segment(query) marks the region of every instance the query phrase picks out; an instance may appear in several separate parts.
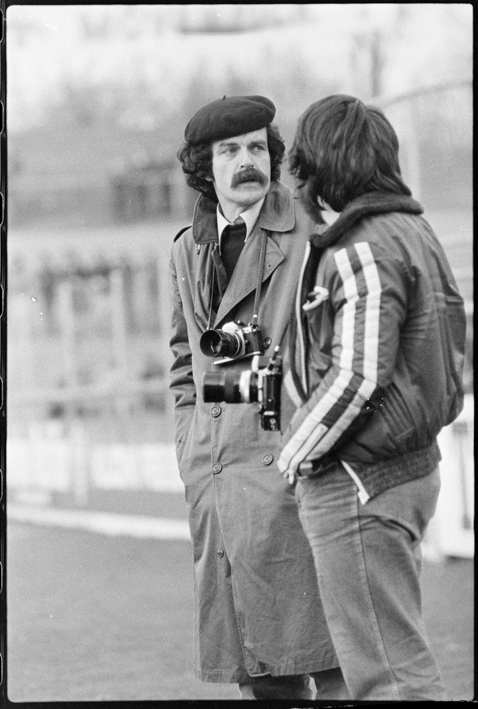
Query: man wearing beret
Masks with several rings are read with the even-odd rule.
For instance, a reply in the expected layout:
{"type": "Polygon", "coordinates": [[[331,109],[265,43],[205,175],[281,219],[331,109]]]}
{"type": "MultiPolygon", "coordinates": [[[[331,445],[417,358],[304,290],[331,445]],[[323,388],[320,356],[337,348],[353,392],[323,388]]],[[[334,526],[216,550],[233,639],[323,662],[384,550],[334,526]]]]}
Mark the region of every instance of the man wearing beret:
{"type": "MultiPolygon", "coordinates": [[[[223,372],[234,378],[251,369],[254,345],[228,357],[215,356],[205,348],[203,334],[212,330],[228,333],[231,322],[259,328],[261,339],[259,367],[265,366],[278,346],[284,343],[306,241],[313,226],[290,190],[278,180],[285,146],[274,121],[275,105],[263,96],[234,96],[216,100],[200,109],[187,124],[184,145],[178,154],[188,184],[201,193],[194,210],[192,226],[182,230],[173,243],[171,263],[172,307],[172,353],[171,388],[175,398],[176,447],[179,467],[185,490],[193,548],[194,570],[194,669],[197,677],[207,682],[238,683],[243,699],[313,699],[312,675],[317,699],[343,699],[348,697],[323,615],[311,551],[299,521],[293,490],[275,471],[280,449],[280,430],[264,430],[258,404],[203,400],[203,380],[206,373],[223,372]]],[[[284,428],[296,407],[282,385],[280,416],[284,428]]]]}

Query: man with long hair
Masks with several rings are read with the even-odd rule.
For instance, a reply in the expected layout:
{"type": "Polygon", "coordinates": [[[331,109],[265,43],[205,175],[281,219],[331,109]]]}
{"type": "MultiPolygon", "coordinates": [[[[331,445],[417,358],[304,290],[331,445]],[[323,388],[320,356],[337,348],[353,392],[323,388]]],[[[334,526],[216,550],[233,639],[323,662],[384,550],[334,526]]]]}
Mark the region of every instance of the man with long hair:
{"type": "Polygon", "coordinates": [[[366,701],[445,700],[444,690],[426,635],[422,617],[419,579],[421,542],[436,505],[439,488],[439,452],[436,439],[440,429],[457,418],[463,404],[462,374],[465,334],[464,307],[444,251],[401,176],[396,133],[383,113],[351,96],[335,94],[313,104],[301,115],[290,155],[290,170],[298,179],[300,196],[309,214],[321,225],[310,239],[299,284],[290,341],[290,379],[300,403],[285,434],[278,468],[295,487],[300,517],[314,554],[319,588],[331,636],[351,699],[366,701]]]}
{"type": "MultiPolygon", "coordinates": [[[[348,696],[325,623],[318,590],[312,554],[298,517],[292,489],[274,470],[280,450],[280,432],[276,420],[269,419],[270,428],[264,429],[257,404],[236,402],[218,392],[206,403],[202,388],[205,375],[216,377],[220,391],[222,378],[236,384],[240,375],[251,371],[253,356],[262,368],[285,339],[305,244],[313,224],[279,177],[285,145],[274,123],[275,106],[266,96],[238,96],[216,100],[198,110],[185,129],[185,143],[178,154],[189,185],[201,193],[195,207],[192,226],[180,231],[174,242],[171,261],[173,362],[170,385],[175,398],[176,448],[180,472],[185,488],[194,557],[194,669],[197,677],[208,682],[238,683],[243,699],[312,699],[310,684],[313,675],[318,699],[340,699],[348,696]]],[[[279,415],[286,424],[295,407],[284,390],[279,415]]]]}

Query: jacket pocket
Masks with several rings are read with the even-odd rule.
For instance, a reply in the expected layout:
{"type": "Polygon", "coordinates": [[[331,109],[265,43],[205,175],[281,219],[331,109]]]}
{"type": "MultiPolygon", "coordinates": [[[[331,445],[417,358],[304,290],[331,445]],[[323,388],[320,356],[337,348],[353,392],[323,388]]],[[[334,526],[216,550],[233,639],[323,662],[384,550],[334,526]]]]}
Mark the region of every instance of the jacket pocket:
{"type": "Polygon", "coordinates": [[[386,390],[382,414],[388,430],[387,447],[401,455],[409,451],[421,449],[432,442],[427,426],[427,415],[423,408],[423,403],[418,393],[414,396],[413,387],[403,388],[393,381],[386,390]]]}
{"type": "Polygon", "coordinates": [[[464,350],[466,335],[466,320],[461,298],[453,295],[447,295],[445,299],[445,308],[439,310],[438,314],[442,348],[443,352],[443,361],[445,381],[447,386],[447,395],[444,425],[451,423],[459,414],[463,406],[463,400],[464,394],[463,385],[464,350]]]}

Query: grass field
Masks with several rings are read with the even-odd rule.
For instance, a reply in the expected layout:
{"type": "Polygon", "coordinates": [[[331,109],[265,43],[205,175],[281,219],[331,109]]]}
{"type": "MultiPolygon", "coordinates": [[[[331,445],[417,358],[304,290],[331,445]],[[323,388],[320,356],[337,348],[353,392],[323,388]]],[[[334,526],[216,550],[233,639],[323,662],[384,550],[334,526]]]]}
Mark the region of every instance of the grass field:
{"type": "MultiPolygon", "coordinates": [[[[9,700],[17,702],[90,701],[107,700],[188,700],[239,699],[235,685],[208,684],[197,681],[192,674],[192,594],[191,549],[188,542],[109,537],[86,532],[50,528],[10,522],[7,540],[8,562],[7,598],[8,602],[7,683],[9,700]]],[[[426,562],[423,571],[423,591],[425,620],[450,699],[456,701],[472,700],[473,694],[473,566],[470,560],[449,560],[439,563],[426,562]]]]}

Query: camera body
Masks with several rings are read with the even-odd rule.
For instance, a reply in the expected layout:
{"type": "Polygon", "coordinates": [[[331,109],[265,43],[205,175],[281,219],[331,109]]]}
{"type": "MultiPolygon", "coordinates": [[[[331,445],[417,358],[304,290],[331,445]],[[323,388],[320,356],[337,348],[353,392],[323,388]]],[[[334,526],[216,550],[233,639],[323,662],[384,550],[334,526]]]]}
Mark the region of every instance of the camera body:
{"type": "Polygon", "coordinates": [[[225,362],[249,356],[262,355],[264,351],[261,331],[258,325],[254,324],[246,325],[240,321],[236,322],[230,322],[225,324],[222,329],[208,329],[202,335],[200,341],[200,348],[203,354],[210,357],[221,358],[220,362],[225,362]]]}
{"type": "Polygon", "coordinates": [[[258,403],[261,416],[261,426],[264,430],[273,431],[280,431],[281,386],[282,380],[282,359],[278,354],[278,346],[265,368],[259,369],[259,354],[254,355],[251,370],[241,371],[226,369],[219,372],[209,372],[204,375],[203,384],[203,401],[208,402],[245,403],[258,403]]]}

